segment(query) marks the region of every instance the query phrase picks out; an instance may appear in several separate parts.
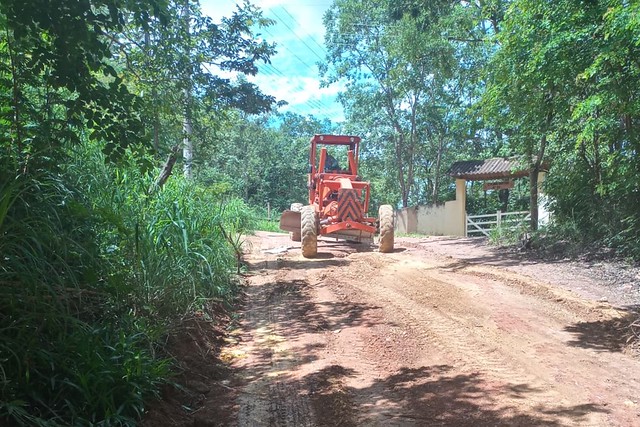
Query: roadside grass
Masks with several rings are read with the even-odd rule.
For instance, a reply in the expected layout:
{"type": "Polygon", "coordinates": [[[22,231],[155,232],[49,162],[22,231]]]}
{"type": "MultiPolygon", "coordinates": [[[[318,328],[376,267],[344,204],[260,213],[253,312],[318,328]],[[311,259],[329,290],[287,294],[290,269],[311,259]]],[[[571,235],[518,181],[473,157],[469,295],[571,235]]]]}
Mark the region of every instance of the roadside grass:
{"type": "Polygon", "coordinates": [[[282,233],[287,233],[279,228],[279,221],[275,220],[262,219],[258,219],[255,224],[255,229],[260,231],[264,231],[282,233]]]}
{"type": "Polygon", "coordinates": [[[396,237],[400,237],[400,238],[404,237],[409,238],[427,238],[430,236],[429,235],[417,233],[400,233],[396,232],[395,235],[396,237]]]}
{"type": "Polygon", "coordinates": [[[160,387],[171,377],[171,362],[163,355],[162,342],[170,327],[181,319],[211,305],[230,307],[240,285],[234,276],[239,266],[236,247],[254,227],[252,212],[242,201],[225,198],[219,193],[173,176],[163,189],[153,189],[153,177],[140,171],[132,156],[118,167],[107,164],[99,148],[86,145],[73,152],[63,174],[42,172],[26,178],[0,174],[0,387],[0,425],[41,426],[85,425],[136,425],[145,408],[145,402],[158,395],[160,387]]]}
{"type": "Polygon", "coordinates": [[[254,206],[252,209],[252,215],[254,216],[255,220],[254,226],[255,230],[282,233],[286,233],[279,228],[280,213],[273,211],[269,212],[262,207],[254,206]]]}

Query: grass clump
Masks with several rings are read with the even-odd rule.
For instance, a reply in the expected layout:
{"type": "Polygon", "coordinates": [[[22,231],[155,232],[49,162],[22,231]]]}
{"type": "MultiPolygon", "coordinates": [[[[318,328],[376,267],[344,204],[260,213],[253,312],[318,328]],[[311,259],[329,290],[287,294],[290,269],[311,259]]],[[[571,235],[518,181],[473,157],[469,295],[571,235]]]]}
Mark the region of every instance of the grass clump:
{"type": "Polygon", "coordinates": [[[74,153],[64,170],[57,173],[39,172],[28,176],[5,173],[0,182],[0,392],[0,424],[29,426],[88,425],[135,425],[144,410],[145,401],[154,396],[170,374],[170,365],[159,350],[158,343],[171,323],[213,301],[227,305],[235,295],[238,285],[233,276],[238,264],[237,249],[243,234],[254,228],[251,210],[238,200],[224,200],[222,195],[177,177],[172,178],[163,189],[153,189],[153,178],[139,169],[132,160],[117,167],[107,164],[96,147],[84,146],[74,153]]]}

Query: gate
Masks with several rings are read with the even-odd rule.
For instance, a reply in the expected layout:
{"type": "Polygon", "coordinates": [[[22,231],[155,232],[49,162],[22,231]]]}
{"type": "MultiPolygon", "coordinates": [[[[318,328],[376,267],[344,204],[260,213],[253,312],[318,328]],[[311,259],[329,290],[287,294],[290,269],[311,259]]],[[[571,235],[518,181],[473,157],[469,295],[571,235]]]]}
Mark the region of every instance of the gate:
{"type": "Polygon", "coordinates": [[[529,211],[505,212],[498,211],[494,214],[474,215],[473,216],[469,215],[466,216],[466,235],[469,237],[479,237],[482,235],[489,237],[490,230],[495,227],[505,227],[509,229],[517,229],[530,219],[530,215],[529,211]]]}

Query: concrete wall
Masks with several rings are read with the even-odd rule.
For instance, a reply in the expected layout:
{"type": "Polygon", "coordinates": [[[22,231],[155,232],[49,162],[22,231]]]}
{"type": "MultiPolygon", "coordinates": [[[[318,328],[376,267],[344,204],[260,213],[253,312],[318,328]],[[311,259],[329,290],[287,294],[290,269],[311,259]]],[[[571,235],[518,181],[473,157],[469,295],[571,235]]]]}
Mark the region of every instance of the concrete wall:
{"type": "MultiPolygon", "coordinates": [[[[396,229],[397,233],[415,233],[429,235],[466,236],[466,181],[462,179],[456,179],[456,199],[443,204],[420,206],[397,210],[396,229]]],[[[548,200],[543,191],[543,184],[546,177],[545,172],[540,172],[538,180],[539,190],[539,225],[546,225],[549,221],[548,200]]]]}
{"type": "Polygon", "coordinates": [[[404,208],[396,211],[396,224],[395,231],[401,233],[406,234],[413,233],[417,233],[417,207],[411,207],[407,208],[404,208]]]}
{"type": "Polygon", "coordinates": [[[439,235],[464,236],[466,228],[466,215],[465,211],[466,199],[466,193],[465,180],[456,180],[456,200],[446,202],[442,204],[421,206],[406,208],[397,211],[396,227],[396,231],[400,233],[416,233],[428,235],[439,235]]]}
{"type": "Polygon", "coordinates": [[[416,230],[418,234],[433,235],[464,236],[464,227],[459,218],[460,209],[465,209],[460,206],[460,201],[451,201],[436,205],[419,206],[417,210],[417,225],[416,230]]]}

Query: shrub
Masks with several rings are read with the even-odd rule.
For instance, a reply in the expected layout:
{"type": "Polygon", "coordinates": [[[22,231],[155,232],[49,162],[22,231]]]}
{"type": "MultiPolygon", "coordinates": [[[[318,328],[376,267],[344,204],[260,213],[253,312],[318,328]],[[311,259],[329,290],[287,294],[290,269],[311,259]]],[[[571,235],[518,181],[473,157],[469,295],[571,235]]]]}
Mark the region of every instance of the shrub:
{"type": "Polygon", "coordinates": [[[0,425],[134,425],[143,410],[145,400],[157,394],[160,385],[168,379],[170,365],[158,353],[157,344],[169,325],[211,301],[227,303],[234,297],[237,286],[232,274],[237,267],[234,246],[252,226],[252,212],[239,200],[224,200],[215,192],[174,176],[163,189],[152,189],[152,176],[140,170],[132,156],[117,167],[106,163],[98,147],[85,145],[72,154],[72,159],[61,173],[45,173],[13,179],[7,174],[0,182],[0,388],[0,425]]]}

